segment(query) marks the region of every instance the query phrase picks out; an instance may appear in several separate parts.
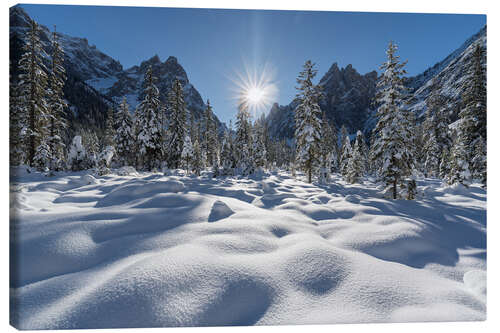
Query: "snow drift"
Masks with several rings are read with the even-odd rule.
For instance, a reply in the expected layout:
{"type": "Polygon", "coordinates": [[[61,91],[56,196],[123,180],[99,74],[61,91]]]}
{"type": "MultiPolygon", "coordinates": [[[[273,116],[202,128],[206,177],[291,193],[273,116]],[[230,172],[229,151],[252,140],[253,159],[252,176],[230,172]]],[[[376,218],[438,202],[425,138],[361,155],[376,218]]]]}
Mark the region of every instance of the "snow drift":
{"type": "Polygon", "coordinates": [[[21,329],[51,329],[129,327],[191,326],[428,321],[484,320],[486,315],[486,192],[477,186],[454,191],[433,180],[420,180],[418,186],[427,188],[425,195],[414,201],[382,199],[374,184],[350,185],[335,177],[330,185],[310,185],[297,180],[284,173],[273,173],[259,180],[243,178],[214,179],[206,177],[123,172],[95,178],[85,172],[63,174],[50,178],[37,174],[22,174],[11,186],[11,292],[12,324],[21,329]]]}

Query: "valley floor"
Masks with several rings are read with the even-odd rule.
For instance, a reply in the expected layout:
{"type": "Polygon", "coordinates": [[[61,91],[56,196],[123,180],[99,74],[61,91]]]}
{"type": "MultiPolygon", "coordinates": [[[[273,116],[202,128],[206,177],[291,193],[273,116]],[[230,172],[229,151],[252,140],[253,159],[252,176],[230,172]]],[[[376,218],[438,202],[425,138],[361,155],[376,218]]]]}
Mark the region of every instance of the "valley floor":
{"type": "Polygon", "coordinates": [[[128,174],[94,177],[88,172],[60,174],[49,178],[39,174],[22,174],[11,186],[11,323],[18,328],[31,329],[282,324],[484,320],[486,316],[486,191],[478,185],[447,187],[432,179],[419,179],[419,199],[412,201],[383,199],[379,187],[368,179],[361,185],[349,185],[335,175],[329,185],[307,184],[281,171],[252,178],[213,178],[153,173],[128,174]]]}

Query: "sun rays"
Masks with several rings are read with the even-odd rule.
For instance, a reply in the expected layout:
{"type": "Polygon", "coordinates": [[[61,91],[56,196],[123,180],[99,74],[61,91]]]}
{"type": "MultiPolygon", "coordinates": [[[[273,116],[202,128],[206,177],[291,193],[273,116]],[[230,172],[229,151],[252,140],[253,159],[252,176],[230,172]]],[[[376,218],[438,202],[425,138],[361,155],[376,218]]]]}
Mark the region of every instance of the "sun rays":
{"type": "Polygon", "coordinates": [[[228,78],[232,81],[232,86],[231,90],[233,91],[232,98],[235,100],[238,107],[243,107],[247,109],[254,118],[261,114],[267,112],[272,104],[277,100],[278,90],[275,80],[275,72],[271,66],[267,63],[260,68],[254,67],[251,68],[245,64],[243,72],[237,72],[236,70],[234,77],[228,78]]]}

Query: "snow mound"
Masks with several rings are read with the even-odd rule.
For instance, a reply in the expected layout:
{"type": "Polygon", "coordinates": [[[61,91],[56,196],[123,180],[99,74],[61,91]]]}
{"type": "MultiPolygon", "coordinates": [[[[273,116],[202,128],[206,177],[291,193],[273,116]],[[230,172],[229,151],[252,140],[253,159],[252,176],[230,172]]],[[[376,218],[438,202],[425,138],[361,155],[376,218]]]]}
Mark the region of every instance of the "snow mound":
{"type": "Polygon", "coordinates": [[[480,270],[472,270],[465,273],[463,279],[465,286],[478,295],[486,300],[486,292],[487,280],[486,271],[480,270]]]}
{"type": "Polygon", "coordinates": [[[225,203],[219,200],[217,200],[213,205],[210,212],[208,219],[209,222],[214,222],[228,217],[235,213],[234,212],[226,203],[225,203]]]}
{"type": "Polygon", "coordinates": [[[134,167],[129,166],[125,166],[116,170],[116,174],[122,176],[132,176],[137,177],[138,175],[138,174],[134,167]]]}
{"type": "MultiPolygon", "coordinates": [[[[85,172],[58,174],[49,178],[35,172],[18,178],[11,186],[11,251],[14,264],[11,273],[11,322],[19,329],[49,329],[301,324],[322,324],[372,322],[485,320],[486,313],[486,191],[475,184],[458,194],[444,193],[440,184],[424,198],[412,201],[380,198],[375,184],[348,185],[335,175],[328,186],[302,183],[284,172],[277,172],[264,179],[189,177],[180,172],[168,176],[158,173],[139,173],[135,176],[112,174],[97,180],[85,172]]],[[[426,187],[431,180],[418,180],[426,187]]]]}

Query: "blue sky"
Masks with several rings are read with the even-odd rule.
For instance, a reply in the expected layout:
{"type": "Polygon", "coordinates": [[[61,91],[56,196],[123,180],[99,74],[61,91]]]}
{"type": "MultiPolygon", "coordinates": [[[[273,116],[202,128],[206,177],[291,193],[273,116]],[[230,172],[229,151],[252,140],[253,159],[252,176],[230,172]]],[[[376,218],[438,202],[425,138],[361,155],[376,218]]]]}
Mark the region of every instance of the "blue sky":
{"type": "Polygon", "coordinates": [[[205,100],[209,98],[216,114],[223,122],[233,118],[236,112],[235,87],[231,79],[236,77],[236,73],[243,73],[245,68],[259,72],[264,68],[273,73],[273,79],[278,89],[275,99],[279,104],[288,104],[296,94],[295,79],[304,62],[309,58],[317,64],[318,80],[336,61],[342,68],[350,64],[362,74],[378,69],[385,56],[385,49],[390,39],[399,45],[401,58],[408,61],[407,67],[408,75],[416,75],[445,57],[486,24],[486,15],[422,14],[339,12],[230,10],[165,8],[43,5],[21,5],[38,22],[49,27],[56,25],[58,31],[74,36],[85,37],[100,50],[118,60],[126,69],[157,54],[163,62],[171,55],[175,56],[186,71],[191,82],[205,100]]]}

